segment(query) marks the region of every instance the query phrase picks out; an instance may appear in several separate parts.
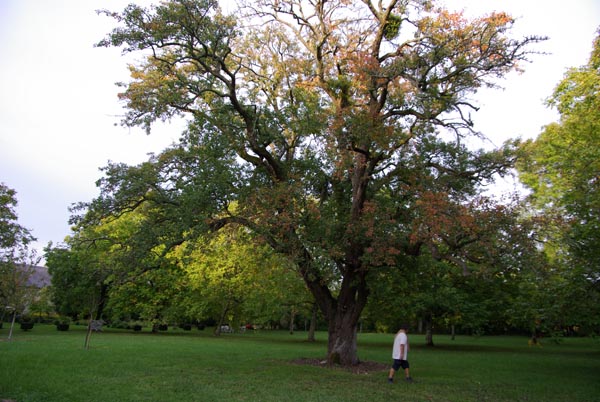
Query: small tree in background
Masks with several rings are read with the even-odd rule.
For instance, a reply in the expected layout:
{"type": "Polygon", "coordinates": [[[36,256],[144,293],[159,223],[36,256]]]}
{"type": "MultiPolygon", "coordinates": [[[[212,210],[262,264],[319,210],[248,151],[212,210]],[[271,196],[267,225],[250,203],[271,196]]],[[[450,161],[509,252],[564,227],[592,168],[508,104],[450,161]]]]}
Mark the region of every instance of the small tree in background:
{"type": "Polygon", "coordinates": [[[4,183],[0,183],[0,303],[2,303],[3,318],[6,312],[12,313],[11,325],[8,338],[11,339],[15,320],[18,313],[23,313],[34,298],[37,291],[35,287],[29,285],[28,281],[32,274],[34,267],[39,261],[34,250],[29,248],[30,244],[35,240],[30,231],[19,224],[15,210],[17,205],[16,192],[8,187],[4,183]]]}

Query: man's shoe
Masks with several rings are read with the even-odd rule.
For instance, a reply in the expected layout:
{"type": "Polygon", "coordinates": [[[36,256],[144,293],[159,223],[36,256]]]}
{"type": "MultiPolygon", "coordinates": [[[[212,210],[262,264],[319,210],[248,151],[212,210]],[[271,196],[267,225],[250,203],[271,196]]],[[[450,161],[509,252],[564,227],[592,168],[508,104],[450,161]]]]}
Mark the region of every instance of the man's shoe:
{"type": "Polygon", "coordinates": [[[393,378],[388,378],[388,383],[392,384],[393,382],[393,378]]]}
{"type": "Polygon", "coordinates": [[[406,381],[412,383],[413,381],[412,377],[406,377],[406,381]]]}

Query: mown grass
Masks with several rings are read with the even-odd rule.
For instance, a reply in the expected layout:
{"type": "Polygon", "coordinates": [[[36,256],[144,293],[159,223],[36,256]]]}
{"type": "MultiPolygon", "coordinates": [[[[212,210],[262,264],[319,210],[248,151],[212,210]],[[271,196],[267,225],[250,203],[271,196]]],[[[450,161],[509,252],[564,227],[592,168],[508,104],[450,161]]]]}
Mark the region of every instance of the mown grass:
{"type": "MultiPolygon", "coordinates": [[[[525,337],[459,337],[454,342],[443,336],[437,336],[435,348],[425,348],[422,335],[411,334],[411,373],[417,382],[411,384],[399,381],[392,385],[386,383],[387,369],[366,374],[354,374],[345,370],[293,364],[298,358],[322,358],[326,350],[326,334],[320,332],[315,343],[307,343],[305,333],[261,332],[212,337],[210,331],[185,332],[177,330],[156,334],[109,330],[92,336],[90,350],[83,349],[85,329],[77,326],[66,332],[59,332],[52,326],[37,325],[31,332],[16,331],[11,342],[6,342],[7,328],[0,330],[0,397],[21,402],[35,401],[329,401],[600,401],[600,341],[587,338],[568,338],[558,345],[546,341],[542,348],[529,348],[525,337]]],[[[359,334],[359,352],[361,359],[389,364],[393,334],[359,334]]]]}

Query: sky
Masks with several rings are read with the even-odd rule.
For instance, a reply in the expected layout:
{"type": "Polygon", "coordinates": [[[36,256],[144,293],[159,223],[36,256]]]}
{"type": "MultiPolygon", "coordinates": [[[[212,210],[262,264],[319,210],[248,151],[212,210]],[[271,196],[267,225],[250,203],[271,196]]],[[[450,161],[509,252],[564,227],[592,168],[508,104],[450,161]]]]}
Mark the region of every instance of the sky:
{"type": "MultiPolygon", "coordinates": [[[[149,153],[157,153],[178,139],[182,126],[175,123],[157,126],[149,137],[142,130],[122,127],[119,123],[123,111],[117,97],[119,90],[114,83],[128,81],[127,63],[135,60],[122,55],[119,49],[96,48],[92,46],[114,28],[114,21],[95,12],[98,8],[120,12],[128,3],[151,4],[152,0],[0,0],[0,182],[17,191],[19,224],[29,229],[37,239],[34,245],[40,256],[48,242],[59,245],[70,232],[68,207],[75,203],[90,201],[99,194],[95,182],[103,175],[99,169],[110,161],[136,164],[146,160],[149,153]]],[[[508,12],[517,19],[513,36],[534,35],[548,36],[549,40],[534,47],[547,55],[533,55],[523,74],[512,73],[500,82],[503,90],[481,90],[475,98],[482,109],[474,115],[475,128],[488,136],[490,145],[500,145],[509,137],[536,138],[543,126],[558,119],[556,112],[547,108],[543,102],[562,78],[567,68],[581,66],[588,61],[595,32],[600,25],[600,2],[596,0],[444,0],[449,9],[464,10],[466,15],[477,16],[496,10],[508,12]]]]}

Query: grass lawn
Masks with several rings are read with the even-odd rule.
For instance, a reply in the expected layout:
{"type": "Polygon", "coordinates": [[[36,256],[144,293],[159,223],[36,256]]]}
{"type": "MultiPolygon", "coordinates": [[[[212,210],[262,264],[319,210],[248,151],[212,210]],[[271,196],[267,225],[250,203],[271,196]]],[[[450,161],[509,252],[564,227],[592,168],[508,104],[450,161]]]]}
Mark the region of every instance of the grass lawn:
{"type": "Polygon", "coordinates": [[[220,338],[212,337],[210,331],[194,331],[171,330],[160,334],[138,333],[108,329],[92,336],[90,350],[84,350],[85,327],[72,327],[68,332],[59,332],[52,326],[36,325],[32,331],[24,332],[17,328],[10,343],[6,341],[8,331],[6,323],[0,331],[0,400],[9,399],[20,402],[35,401],[296,401],[600,401],[600,339],[567,338],[559,346],[546,340],[542,348],[530,348],[525,337],[458,337],[454,342],[445,336],[435,336],[436,348],[426,348],[422,335],[410,334],[411,348],[409,358],[415,383],[409,384],[398,379],[395,384],[387,384],[387,368],[390,363],[393,334],[359,334],[359,354],[362,359],[386,364],[382,370],[359,374],[340,369],[331,369],[292,363],[299,358],[322,358],[326,351],[326,334],[320,332],[315,343],[305,342],[306,334],[262,331],[242,334],[223,334],[220,338]]]}

